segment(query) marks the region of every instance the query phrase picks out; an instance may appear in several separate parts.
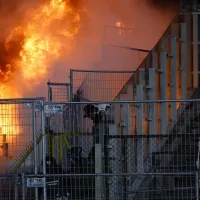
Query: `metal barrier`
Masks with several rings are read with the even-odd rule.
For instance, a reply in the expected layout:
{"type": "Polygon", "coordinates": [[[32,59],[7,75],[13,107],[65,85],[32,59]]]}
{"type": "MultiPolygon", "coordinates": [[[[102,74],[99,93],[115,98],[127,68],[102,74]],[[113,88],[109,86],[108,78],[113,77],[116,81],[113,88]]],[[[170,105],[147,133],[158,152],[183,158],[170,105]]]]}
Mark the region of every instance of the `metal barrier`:
{"type": "MultiPolygon", "coordinates": [[[[196,99],[184,100],[134,101],[87,102],[46,102],[43,107],[39,104],[33,102],[31,109],[35,108],[41,115],[41,123],[43,139],[42,141],[44,146],[41,157],[34,151],[32,155],[37,164],[33,171],[27,170],[27,158],[23,164],[26,168],[21,167],[13,175],[14,178],[18,177],[18,182],[13,178],[4,178],[0,187],[2,200],[7,199],[20,199],[70,199],[74,200],[83,199],[94,200],[103,199],[107,200],[124,199],[128,200],[137,199],[164,199],[168,200],[177,199],[199,199],[199,142],[200,135],[199,131],[200,117],[200,100],[196,99]],[[79,122],[79,127],[72,127],[72,129],[67,129],[68,122],[70,117],[65,115],[74,115],[74,113],[64,112],[67,106],[72,106],[78,110],[77,114],[77,118],[79,122]],[[170,108],[171,103],[176,103],[177,107],[176,117],[171,115],[170,108]],[[145,107],[151,112],[152,106],[155,114],[150,118],[143,107],[145,107]],[[51,123],[45,129],[44,122],[44,118],[48,118],[51,123]],[[161,106],[167,106],[166,113],[161,106]],[[44,141],[47,136],[48,141],[44,141]],[[47,151],[47,155],[43,154],[47,151]],[[54,121],[55,116],[57,120],[54,121]]],[[[35,135],[33,144],[34,148],[40,145],[35,135]]]]}
{"type": "Polygon", "coordinates": [[[69,101],[70,93],[70,84],[68,83],[57,83],[53,82],[55,83],[49,81],[47,84],[48,86],[48,101],[59,102],[67,102],[69,101]]]}
{"type": "MultiPolygon", "coordinates": [[[[48,144],[48,148],[52,149],[51,153],[47,159],[47,173],[56,178],[49,179],[48,184],[54,182],[55,186],[46,186],[52,188],[47,191],[47,199],[55,196],[54,192],[63,188],[62,181],[58,180],[58,176],[64,177],[56,174],[64,174],[69,177],[67,186],[67,194],[72,199],[144,199],[198,199],[199,193],[198,187],[199,151],[199,144],[200,100],[161,101],[138,101],[82,102],[71,102],[66,105],[77,107],[78,113],[79,128],[73,126],[72,132],[66,131],[63,127],[69,117],[64,116],[61,110],[53,115],[59,115],[60,119],[50,126],[50,133],[53,139],[48,144]],[[175,103],[178,107],[176,116],[172,116],[170,109],[171,103],[175,103]],[[149,118],[146,110],[150,111],[153,106],[155,115],[149,118]],[[167,113],[162,109],[162,105],[167,107],[167,113]],[[56,127],[61,127],[60,129],[52,130],[56,127]],[[88,190],[92,193],[88,195],[88,190]]],[[[55,106],[62,105],[65,109],[65,104],[61,102],[59,103],[51,103],[55,106]]],[[[51,105],[50,102],[45,105],[51,105]]]]}
{"type": "MultiPolygon", "coordinates": [[[[45,176],[47,181],[47,199],[83,199],[83,197],[88,200],[91,199],[99,200],[106,199],[114,199],[118,200],[125,199],[137,199],[135,200],[148,199],[152,200],[159,199],[198,199],[198,196],[196,196],[196,192],[198,188],[195,188],[195,185],[189,183],[184,185],[181,180],[187,179],[192,181],[192,179],[197,179],[197,175],[194,171],[194,173],[180,173],[176,174],[172,173],[146,173],[141,174],[139,173],[135,173],[101,174],[72,174],[48,174],[45,176]],[[133,189],[128,191],[126,186],[127,182],[126,181],[128,178],[133,180],[137,180],[144,179],[149,184],[142,184],[138,191],[133,189]],[[122,187],[114,192],[109,188],[111,185],[113,183],[108,181],[117,178],[119,182],[123,183],[122,187]],[[104,186],[97,184],[99,180],[102,182],[107,182],[109,186],[104,186]],[[175,180],[175,184],[179,183],[178,187],[173,187],[174,183],[169,182],[173,179],[175,180]],[[50,185],[50,184],[54,183],[54,186],[50,185]]],[[[26,175],[25,179],[26,181],[34,176],[26,175]]],[[[43,198],[42,191],[39,197],[43,198]]],[[[27,196],[26,199],[32,199],[27,196]]]]}
{"type": "Polygon", "coordinates": [[[92,101],[111,100],[113,100],[131,77],[133,75],[134,71],[115,71],[85,70],[70,70],[70,80],[71,90],[70,94],[71,100],[78,98],[79,100],[83,101],[84,99],[92,101]]]}
{"type": "MultiPolygon", "coordinates": [[[[24,179],[21,178],[23,173],[32,173],[38,174],[38,161],[43,159],[45,155],[45,144],[44,125],[43,110],[44,106],[44,98],[34,98],[30,99],[0,99],[0,112],[1,148],[0,152],[1,160],[1,173],[6,173],[0,175],[0,199],[4,200],[11,199],[25,199],[25,194],[23,191],[25,184],[24,179]]],[[[37,188],[35,190],[35,197],[38,197],[37,188]]]]}
{"type": "MultiPolygon", "coordinates": [[[[45,101],[41,98],[37,99],[10,99],[0,100],[0,129],[1,131],[0,136],[1,150],[0,148],[1,164],[1,173],[12,166],[16,165],[16,160],[20,161],[21,157],[19,158],[27,147],[30,142],[34,143],[34,138],[38,131],[42,129],[41,122],[41,112],[39,116],[34,113],[34,109],[36,102],[41,101],[45,101]]],[[[21,169],[19,168],[16,170],[22,170],[26,169],[26,172],[31,171],[33,167],[33,163],[37,162],[36,154],[33,159],[26,160],[26,163],[23,163],[23,167],[21,164],[21,169]]]]}
{"type": "Polygon", "coordinates": [[[14,200],[21,199],[22,189],[23,188],[19,188],[20,186],[20,181],[18,177],[17,176],[1,174],[0,177],[0,199],[3,200],[13,199],[14,200]],[[16,197],[18,196],[19,198],[16,197]]]}

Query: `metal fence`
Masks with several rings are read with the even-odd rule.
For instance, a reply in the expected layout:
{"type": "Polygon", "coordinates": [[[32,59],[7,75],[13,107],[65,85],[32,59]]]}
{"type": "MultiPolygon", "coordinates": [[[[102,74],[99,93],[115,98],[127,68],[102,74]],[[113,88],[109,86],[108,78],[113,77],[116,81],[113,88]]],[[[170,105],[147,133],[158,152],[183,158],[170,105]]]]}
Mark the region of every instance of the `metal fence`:
{"type": "Polygon", "coordinates": [[[134,71],[100,71],[90,70],[92,71],[86,70],[70,70],[70,76],[71,94],[71,98],[76,100],[76,96],[79,99],[84,100],[96,101],[109,100],[113,100],[128,81],[131,77],[133,75],[134,71]]]}
{"type": "MultiPolygon", "coordinates": [[[[41,125],[47,139],[43,144],[45,147],[42,152],[37,154],[33,150],[32,160],[37,163],[32,171],[27,170],[29,167],[24,168],[18,165],[17,171],[10,171],[12,178],[7,175],[0,177],[0,199],[69,199],[73,200],[84,199],[90,200],[99,199],[111,200],[120,199],[125,199],[129,200],[138,199],[164,199],[168,200],[177,199],[199,199],[199,140],[200,136],[199,132],[200,116],[200,100],[192,99],[179,101],[172,100],[148,101],[74,102],[63,103],[61,102],[45,102],[42,112],[40,105],[33,103],[30,109],[36,108],[39,116],[41,112],[41,125]],[[64,110],[72,106],[79,111],[76,113],[79,124],[77,128],[67,129],[69,122],[70,116],[75,114],[64,110]],[[170,110],[170,106],[174,102],[177,106],[176,116],[173,116],[170,110]],[[44,125],[44,118],[46,118],[46,129],[44,125]],[[167,109],[163,110],[164,105],[167,109]],[[43,154],[46,150],[47,155],[43,154]],[[147,110],[143,109],[145,106],[147,110]]],[[[34,133],[33,147],[40,146],[34,133]]],[[[24,164],[28,160],[27,155],[24,159],[24,164]]]]}
{"type": "MultiPolygon", "coordinates": [[[[116,102],[74,102],[69,104],[77,108],[78,114],[79,127],[71,129],[71,132],[65,130],[63,127],[69,116],[65,116],[59,111],[60,120],[57,120],[56,127],[60,127],[60,129],[52,130],[55,124],[51,124],[49,130],[51,137],[48,147],[50,149],[47,161],[52,166],[47,166],[47,173],[51,175],[47,179],[47,199],[55,199],[55,194],[68,196],[72,199],[161,199],[198,199],[199,192],[198,188],[199,150],[199,140],[200,104],[199,100],[189,100],[185,101],[152,101],[116,102]],[[177,104],[177,115],[173,117],[170,113],[170,106],[173,102],[177,104]],[[147,107],[147,111],[151,112],[152,105],[154,109],[155,115],[150,119],[143,107],[147,107]],[[51,186],[52,181],[59,183],[57,186],[51,186]],[[167,112],[162,109],[163,105],[168,107],[167,112]],[[61,190],[66,187],[65,195],[61,190]],[[157,112],[160,116],[155,116],[157,112]]],[[[71,113],[62,112],[68,115],[71,113]]]]}
{"type": "Polygon", "coordinates": [[[67,102],[69,101],[70,93],[70,84],[68,83],[54,83],[49,81],[47,84],[48,84],[48,101],[59,102],[67,102]]]}
{"type": "MultiPolygon", "coordinates": [[[[24,179],[22,179],[22,174],[38,174],[38,164],[39,160],[42,160],[45,155],[44,134],[44,117],[43,119],[44,98],[35,98],[33,99],[1,99],[0,104],[0,111],[1,143],[1,160],[0,191],[0,199],[4,200],[11,199],[25,199],[25,194],[23,190],[25,183],[24,179]]],[[[37,197],[37,189],[36,187],[34,196],[37,197]]]]}

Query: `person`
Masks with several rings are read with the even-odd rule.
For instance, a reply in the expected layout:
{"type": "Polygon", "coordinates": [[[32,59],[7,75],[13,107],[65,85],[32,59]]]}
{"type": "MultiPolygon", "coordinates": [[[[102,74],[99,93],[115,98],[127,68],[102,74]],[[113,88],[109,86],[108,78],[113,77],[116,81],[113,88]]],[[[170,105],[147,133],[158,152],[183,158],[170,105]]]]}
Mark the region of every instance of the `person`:
{"type": "MultiPolygon", "coordinates": [[[[62,168],[62,166],[58,165],[55,158],[52,156],[46,155],[45,159],[46,173],[47,174],[46,181],[46,187],[47,199],[50,200],[62,199],[63,200],[69,200],[70,198],[70,193],[68,189],[68,187],[70,184],[68,177],[58,176],[49,176],[48,178],[48,175],[55,174],[66,174],[66,173],[62,168]]],[[[43,197],[43,188],[39,188],[38,190],[38,194],[39,198],[43,197]]],[[[41,166],[43,166],[43,160],[41,163],[41,166]]],[[[39,171],[39,175],[43,173],[39,171]]]]}

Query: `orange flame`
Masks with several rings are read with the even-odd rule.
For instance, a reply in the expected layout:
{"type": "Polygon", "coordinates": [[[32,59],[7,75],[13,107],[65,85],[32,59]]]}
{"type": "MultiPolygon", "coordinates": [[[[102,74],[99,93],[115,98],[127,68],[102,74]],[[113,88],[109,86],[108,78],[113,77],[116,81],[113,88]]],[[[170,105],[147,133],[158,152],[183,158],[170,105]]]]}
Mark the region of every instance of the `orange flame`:
{"type": "MultiPolygon", "coordinates": [[[[16,73],[21,74],[25,81],[33,80],[36,84],[40,78],[44,78],[47,74],[49,68],[64,52],[67,53],[72,47],[74,43],[73,41],[79,30],[80,22],[80,11],[73,6],[71,0],[48,0],[37,8],[28,13],[26,17],[27,23],[23,26],[18,26],[14,27],[6,39],[4,45],[4,51],[7,56],[0,65],[0,98],[21,97],[20,91],[15,91],[12,81],[16,73]],[[14,44],[20,47],[17,53],[12,50],[14,44]]],[[[5,110],[5,106],[0,104],[0,126],[3,134],[19,134],[19,128],[15,118],[8,117],[7,113],[11,112],[17,115],[17,110],[11,105],[7,105],[5,110]]]]}
{"type": "Polygon", "coordinates": [[[27,26],[24,33],[25,38],[23,42],[22,50],[20,52],[20,56],[22,59],[20,63],[21,69],[25,79],[34,79],[45,75],[49,67],[60,55],[64,46],[68,51],[70,48],[70,42],[78,32],[78,27],[80,19],[80,13],[74,10],[69,1],[57,0],[52,0],[50,1],[40,7],[31,17],[32,17],[27,26]],[[63,45],[63,37],[65,42],[63,45]]]}

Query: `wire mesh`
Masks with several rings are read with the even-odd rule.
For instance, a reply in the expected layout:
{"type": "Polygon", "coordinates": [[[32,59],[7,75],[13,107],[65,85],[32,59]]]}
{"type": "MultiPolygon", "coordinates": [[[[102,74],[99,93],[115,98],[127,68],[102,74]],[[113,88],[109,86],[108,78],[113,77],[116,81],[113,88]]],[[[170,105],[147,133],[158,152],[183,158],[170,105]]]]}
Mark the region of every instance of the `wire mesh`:
{"type": "Polygon", "coordinates": [[[71,94],[74,98],[74,94],[77,94],[78,98],[82,100],[86,99],[91,101],[112,100],[113,100],[129,79],[130,79],[131,75],[133,75],[134,71],[87,71],[75,70],[71,70],[71,81],[72,89],[73,93],[71,94]]]}
{"type": "MultiPolygon", "coordinates": [[[[46,185],[47,199],[106,199],[112,200],[117,199],[167,199],[198,199],[199,163],[199,145],[200,101],[196,100],[189,100],[187,101],[176,101],[116,102],[101,103],[87,102],[77,102],[63,103],[62,110],[55,112],[52,106],[52,113],[50,116],[47,106],[56,105],[56,103],[45,103],[46,129],[47,142],[46,145],[47,153],[46,157],[42,157],[41,143],[37,141],[37,155],[33,152],[27,149],[28,142],[33,141],[33,135],[41,130],[42,126],[41,119],[41,112],[35,103],[28,107],[27,102],[21,103],[0,104],[2,108],[0,112],[2,116],[11,120],[10,124],[1,123],[2,131],[10,136],[7,127],[16,126],[14,130],[19,130],[19,134],[15,137],[20,137],[20,141],[15,146],[8,140],[8,155],[15,155],[12,161],[16,158],[17,163],[10,172],[19,176],[13,177],[0,176],[0,199],[33,199],[37,198],[37,191],[39,199],[44,199],[43,187],[35,188],[31,188],[27,186],[27,176],[37,177],[38,175],[46,177],[46,185]],[[70,115],[77,116],[77,120],[80,123],[78,128],[67,129],[68,119],[71,116],[65,116],[70,115]],[[156,114],[154,119],[148,120],[149,108],[153,106],[156,114]],[[64,112],[67,106],[77,107],[78,113],[64,112]],[[172,114],[172,109],[168,106],[176,102],[177,106],[176,119],[172,114]],[[149,127],[152,122],[155,131],[150,133],[149,127]],[[24,157],[22,150],[27,150],[30,155],[24,157]],[[167,113],[163,112],[162,107],[164,105],[168,107],[167,113]],[[44,162],[45,163],[46,175],[42,168],[44,162]],[[142,109],[145,105],[147,109],[142,109]],[[11,108],[14,112],[10,112],[11,108]],[[165,124],[163,120],[167,120],[165,124]]],[[[3,144],[7,142],[4,138],[3,144]]],[[[2,144],[2,149],[6,148],[2,144]]]]}
{"type": "MultiPolygon", "coordinates": [[[[23,153],[31,141],[33,141],[33,134],[34,120],[33,109],[27,106],[30,105],[28,104],[32,105],[32,100],[24,100],[19,101],[11,100],[6,100],[8,101],[1,100],[0,105],[0,136],[1,150],[0,148],[1,165],[0,167],[1,173],[5,172],[8,168],[14,165],[16,160],[20,160],[23,153]]],[[[30,163],[23,164],[26,165],[26,169],[30,168],[30,163]]],[[[35,122],[35,126],[39,126],[39,124],[35,122]]],[[[37,132],[39,127],[35,127],[37,132]]]]}
{"type": "MultiPolygon", "coordinates": [[[[51,141],[47,146],[53,150],[48,156],[45,161],[48,175],[57,174],[65,174],[67,183],[63,183],[63,176],[62,181],[55,178],[49,179],[49,182],[53,181],[61,184],[61,186],[52,186],[47,195],[49,199],[55,198],[56,193],[52,193],[61,188],[63,188],[62,184],[69,185],[65,191],[71,199],[159,199],[195,199],[198,194],[198,178],[196,172],[199,168],[199,127],[200,105],[199,101],[194,100],[177,102],[171,101],[129,102],[112,102],[99,104],[90,102],[74,103],[67,104],[77,106],[78,113],[66,113],[69,115],[77,116],[79,123],[79,127],[65,130],[64,128],[62,133],[58,131],[52,135],[51,141]],[[149,107],[154,105],[156,115],[153,121],[154,132],[149,135],[149,127],[153,120],[148,120],[149,107]],[[176,120],[172,119],[172,112],[169,106],[165,114],[162,109],[162,105],[170,105],[173,103],[177,103],[177,113],[176,120]],[[164,133],[161,131],[165,125],[164,133]],[[145,106],[148,109],[140,109],[145,106]],[[166,123],[162,122],[166,119],[166,123]]],[[[60,118],[53,127],[59,125],[64,127],[67,118],[64,115],[60,114],[60,118]]]]}
{"type": "Polygon", "coordinates": [[[59,102],[67,102],[69,101],[70,89],[70,84],[66,83],[55,83],[50,82],[46,83],[48,84],[48,101],[59,102]]]}
{"type": "Polygon", "coordinates": [[[3,167],[5,171],[12,174],[15,173],[34,173],[34,169],[38,168],[38,160],[42,160],[42,132],[42,122],[41,124],[42,119],[41,110],[37,108],[40,106],[40,101],[37,99],[28,102],[26,101],[19,104],[5,104],[2,106],[8,107],[9,112],[13,112],[14,108],[15,113],[8,118],[6,114],[5,118],[10,122],[9,126],[15,126],[15,132],[18,131],[15,135],[8,134],[10,139],[8,143],[8,154],[13,157],[11,158],[8,163],[4,162],[7,165],[3,167]],[[17,121],[14,123],[13,119],[17,121]],[[12,105],[14,107],[9,107],[12,105]],[[34,145],[35,142],[35,147],[34,145]]]}
{"type": "MultiPolygon", "coordinates": [[[[20,192],[16,186],[19,184],[19,180],[18,177],[12,176],[0,175],[0,199],[3,200],[7,200],[16,199],[16,195],[20,192]]],[[[20,196],[19,197],[18,195],[19,199],[21,199],[20,196]]]]}
{"type": "MultiPolygon", "coordinates": [[[[76,200],[84,199],[88,200],[93,199],[98,199],[96,200],[105,199],[112,199],[113,195],[109,192],[109,188],[113,185],[107,180],[113,180],[112,176],[117,177],[118,181],[126,185],[129,176],[132,180],[144,180],[143,184],[138,188],[133,187],[129,191],[126,186],[120,190],[116,191],[114,198],[119,200],[124,199],[136,199],[141,200],[152,199],[150,200],[159,199],[163,199],[167,200],[174,199],[197,199],[196,193],[197,187],[195,187],[195,182],[192,181],[196,179],[197,174],[193,173],[181,173],[177,174],[169,173],[164,174],[160,173],[138,174],[134,173],[114,174],[102,174],[98,175],[92,174],[85,175],[79,174],[63,174],[56,174],[46,175],[47,185],[47,198],[51,200],[60,199],[78,199],[76,200]],[[107,181],[107,187],[97,187],[96,182],[100,181],[102,183],[107,181]],[[101,195],[97,194],[101,193],[101,195]]],[[[42,198],[43,196],[42,191],[39,197],[42,198]]],[[[26,197],[28,199],[32,199],[27,196],[26,197]]]]}

